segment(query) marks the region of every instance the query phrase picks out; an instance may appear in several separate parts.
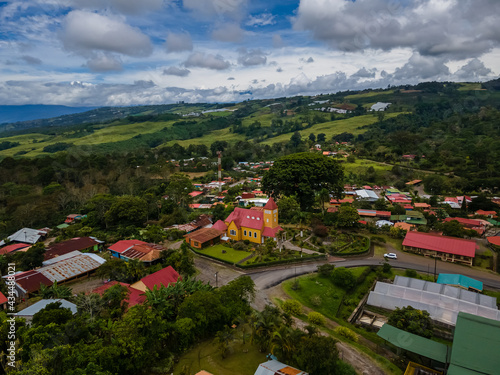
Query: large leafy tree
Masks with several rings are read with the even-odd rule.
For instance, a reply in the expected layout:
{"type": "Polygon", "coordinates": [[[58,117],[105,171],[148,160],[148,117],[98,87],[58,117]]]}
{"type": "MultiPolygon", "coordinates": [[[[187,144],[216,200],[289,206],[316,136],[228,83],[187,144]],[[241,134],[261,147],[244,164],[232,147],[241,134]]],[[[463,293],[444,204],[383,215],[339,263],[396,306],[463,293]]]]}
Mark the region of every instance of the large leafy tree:
{"type": "Polygon", "coordinates": [[[342,197],[344,173],[342,167],[337,161],[317,153],[296,153],[279,158],[264,176],[262,182],[263,188],[265,192],[270,194],[274,197],[296,195],[302,210],[308,210],[314,205],[316,192],[326,189],[337,197],[342,197]]]}
{"type": "Polygon", "coordinates": [[[147,202],[142,198],[131,196],[123,196],[117,198],[106,213],[105,216],[106,222],[113,225],[117,224],[128,225],[142,225],[146,219],[147,213],[147,202]]]}
{"type": "Polygon", "coordinates": [[[428,312],[424,310],[420,310],[416,309],[411,306],[407,306],[402,308],[397,308],[390,314],[388,322],[391,325],[405,331],[428,338],[431,338],[433,333],[433,326],[432,321],[428,312]]]}

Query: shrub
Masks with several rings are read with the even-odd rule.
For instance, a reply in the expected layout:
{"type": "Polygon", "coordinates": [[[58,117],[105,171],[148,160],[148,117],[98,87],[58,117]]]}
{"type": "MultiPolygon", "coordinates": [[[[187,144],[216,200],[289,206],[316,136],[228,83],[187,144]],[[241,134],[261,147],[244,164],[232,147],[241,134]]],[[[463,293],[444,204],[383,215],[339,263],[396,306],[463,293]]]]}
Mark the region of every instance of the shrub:
{"type": "Polygon", "coordinates": [[[327,263],[317,267],[319,275],[326,277],[329,277],[334,269],[336,267],[332,264],[327,263]]]}
{"type": "Polygon", "coordinates": [[[317,312],[313,311],[308,314],[308,319],[310,323],[316,325],[320,326],[324,326],[326,322],[326,320],[324,316],[317,312]]]}
{"type": "Polygon", "coordinates": [[[382,272],[386,274],[389,274],[391,271],[392,267],[388,262],[384,262],[384,263],[382,267],[382,272]]]}
{"type": "Polygon", "coordinates": [[[250,243],[251,242],[247,239],[246,239],[243,241],[245,245],[249,245],[250,243]]]}
{"type": "Polygon", "coordinates": [[[342,267],[335,269],[332,273],[332,280],[334,284],[346,290],[349,290],[353,288],[356,284],[356,278],[353,273],[349,270],[343,267],[342,267]]]}
{"type": "Polygon", "coordinates": [[[326,237],[328,234],[328,229],[326,226],[322,225],[318,225],[314,227],[313,232],[316,236],[321,237],[326,237]]]}
{"type": "Polygon", "coordinates": [[[411,269],[407,269],[406,271],[405,269],[405,276],[411,278],[415,278],[417,277],[417,273],[416,270],[411,269]]]}
{"type": "Polygon", "coordinates": [[[372,236],[371,239],[374,242],[382,243],[386,243],[386,239],[384,237],[378,236],[372,236]]]}
{"type": "Polygon", "coordinates": [[[290,315],[297,315],[301,314],[302,310],[302,306],[299,301],[295,300],[286,300],[283,304],[282,308],[284,312],[290,315]]]}
{"type": "Polygon", "coordinates": [[[357,342],[358,340],[358,336],[355,332],[348,328],[343,326],[339,326],[334,329],[335,333],[336,333],[341,336],[352,341],[357,342]]]}
{"type": "Polygon", "coordinates": [[[246,250],[247,246],[242,242],[238,242],[234,244],[233,247],[234,250],[246,250]]]}
{"type": "Polygon", "coordinates": [[[317,307],[321,305],[322,301],[320,296],[318,295],[314,295],[310,297],[310,300],[311,304],[317,307]]]}

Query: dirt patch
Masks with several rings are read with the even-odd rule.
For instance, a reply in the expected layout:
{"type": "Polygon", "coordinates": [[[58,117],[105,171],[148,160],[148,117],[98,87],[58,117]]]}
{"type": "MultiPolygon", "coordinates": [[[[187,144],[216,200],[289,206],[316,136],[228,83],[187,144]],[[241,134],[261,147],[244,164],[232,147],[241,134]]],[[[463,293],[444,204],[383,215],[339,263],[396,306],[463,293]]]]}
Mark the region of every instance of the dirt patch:
{"type": "Polygon", "coordinates": [[[66,284],[62,285],[67,286],[72,289],[73,294],[86,293],[90,292],[94,289],[104,284],[104,279],[99,278],[94,276],[95,277],[92,277],[76,281],[66,284]]]}

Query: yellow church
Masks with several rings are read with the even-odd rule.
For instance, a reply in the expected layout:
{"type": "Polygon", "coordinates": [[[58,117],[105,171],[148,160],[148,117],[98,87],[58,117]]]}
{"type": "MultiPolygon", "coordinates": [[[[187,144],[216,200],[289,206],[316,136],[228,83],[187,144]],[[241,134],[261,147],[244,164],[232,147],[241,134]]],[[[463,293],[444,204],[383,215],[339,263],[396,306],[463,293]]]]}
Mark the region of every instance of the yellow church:
{"type": "Polygon", "coordinates": [[[265,238],[272,238],[276,241],[278,232],[282,230],[278,223],[278,207],[271,197],[264,207],[254,207],[247,209],[237,207],[224,221],[220,220],[213,225],[213,228],[225,232],[228,238],[236,241],[245,240],[260,244],[264,243],[265,238]]]}

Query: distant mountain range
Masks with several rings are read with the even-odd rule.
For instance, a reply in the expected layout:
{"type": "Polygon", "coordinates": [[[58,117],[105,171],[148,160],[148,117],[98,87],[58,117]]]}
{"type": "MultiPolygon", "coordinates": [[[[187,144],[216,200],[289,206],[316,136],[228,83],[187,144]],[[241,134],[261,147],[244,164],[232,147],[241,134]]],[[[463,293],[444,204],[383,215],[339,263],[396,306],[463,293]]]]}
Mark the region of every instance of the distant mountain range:
{"type": "Polygon", "coordinates": [[[84,112],[97,108],[95,107],[71,107],[59,105],[0,105],[0,124],[11,123],[41,119],[46,119],[66,115],[84,112]]]}

